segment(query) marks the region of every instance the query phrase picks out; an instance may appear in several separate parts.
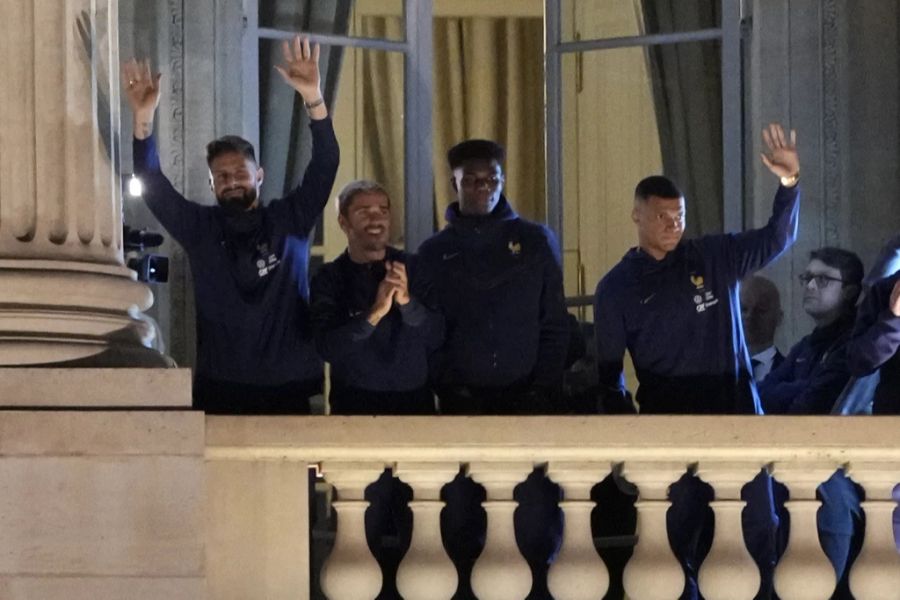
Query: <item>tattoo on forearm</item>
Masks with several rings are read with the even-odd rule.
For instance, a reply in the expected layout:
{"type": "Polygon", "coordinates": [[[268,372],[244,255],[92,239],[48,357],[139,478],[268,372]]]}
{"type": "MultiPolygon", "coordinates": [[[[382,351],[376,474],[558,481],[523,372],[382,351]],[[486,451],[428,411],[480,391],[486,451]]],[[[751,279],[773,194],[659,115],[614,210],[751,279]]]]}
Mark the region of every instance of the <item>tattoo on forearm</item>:
{"type": "Polygon", "coordinates": [[[140,122],[138,126],[141,136],[145,137],[150,135],[152,131],[152,121],[144,121],[140,122]]]}

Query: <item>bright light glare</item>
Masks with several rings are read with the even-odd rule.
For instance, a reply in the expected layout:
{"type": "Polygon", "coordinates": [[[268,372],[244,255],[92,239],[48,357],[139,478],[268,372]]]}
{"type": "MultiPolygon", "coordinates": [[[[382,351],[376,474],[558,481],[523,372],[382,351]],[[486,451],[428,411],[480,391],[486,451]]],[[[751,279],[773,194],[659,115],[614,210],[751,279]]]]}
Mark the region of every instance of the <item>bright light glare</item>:
{"type": "Polygon", "coordinates": [[[136,175],[132,174],[128,182],[128,192],[131,197],[137,198],[142,196],[142,192],[143,188],[141,181],[136,175]]]}

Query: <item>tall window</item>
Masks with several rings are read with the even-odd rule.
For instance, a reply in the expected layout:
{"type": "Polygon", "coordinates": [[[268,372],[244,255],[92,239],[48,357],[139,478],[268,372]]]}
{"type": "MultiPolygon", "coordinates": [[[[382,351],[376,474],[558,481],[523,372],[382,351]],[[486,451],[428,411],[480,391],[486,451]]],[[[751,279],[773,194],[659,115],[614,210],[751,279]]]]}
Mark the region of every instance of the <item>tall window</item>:
{"type": "MultiPolygon", "coordinates": [[[[508,147],[507,196],[522,216],[549,223],[563,239],[568,294],[585,294],[631,243],[630,202],[634,183],[645,174],[665,172],[678,181],[688,197],[690,232],[705,233],[740,226],[740,83],[739,0],[514,0],[493,3],[443,0],[257,0],[257,34],[260,150],[269,172],[276,165],[269,195],[276,195],[295,181],[307,159],[305,115],[297,100],[278,86],[271,66],[280,58],[276,42],[301,32],[323,42],[324,93],[334,116],[343,158],[336,186],[357,178],[372,178],[385,184],[394,198],[394,242],[413,249],[443,222],[444,210],[452,198],[444,154],[451,145],[470,136],[496,139],[508,147]]],[[[320,252],[331,256],[344,246],[328,210],[319,236],[320,252]]]]}

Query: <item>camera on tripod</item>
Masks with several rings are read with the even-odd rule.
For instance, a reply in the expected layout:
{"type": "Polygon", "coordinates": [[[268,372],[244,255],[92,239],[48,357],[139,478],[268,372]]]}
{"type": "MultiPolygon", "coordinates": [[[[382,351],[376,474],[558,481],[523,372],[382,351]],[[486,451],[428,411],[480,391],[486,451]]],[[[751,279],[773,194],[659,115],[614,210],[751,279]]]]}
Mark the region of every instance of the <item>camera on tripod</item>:
{"type": "Polygon", "coordinates": [[[134,229],[126,225],[123,229],[123,244],[126,255],[126,265],[136,272],[139,281],[150,283],[164,283],[168,281],[169,265],[169,260],[166,256],[143,252],[148,248],[158,247],[164,242],[164,238],[161,234],[144,229],[134,229]]]}

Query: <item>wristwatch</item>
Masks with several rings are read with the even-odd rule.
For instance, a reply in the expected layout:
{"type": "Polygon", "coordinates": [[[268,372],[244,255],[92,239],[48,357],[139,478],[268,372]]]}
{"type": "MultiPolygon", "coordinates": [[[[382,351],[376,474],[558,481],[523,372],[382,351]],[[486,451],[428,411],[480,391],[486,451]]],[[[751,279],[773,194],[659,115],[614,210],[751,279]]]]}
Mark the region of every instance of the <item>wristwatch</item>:
{"type": "Polygon", "coordinates": [[[794,175],[786,177],[781,177],[780,180],[782,186],[787,187],[792,187],[796,185],[799,180],[800,173],[798,170],[794,175]]]}

